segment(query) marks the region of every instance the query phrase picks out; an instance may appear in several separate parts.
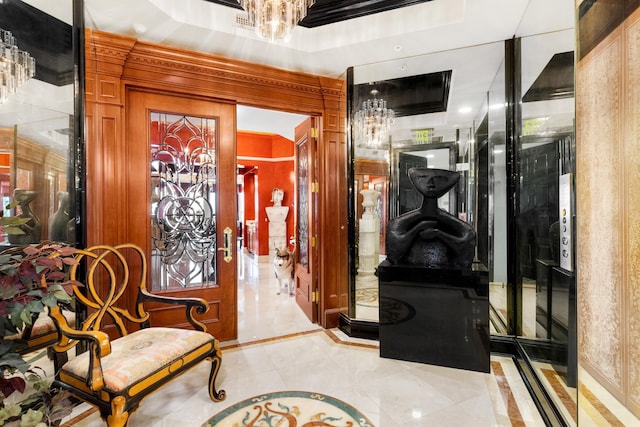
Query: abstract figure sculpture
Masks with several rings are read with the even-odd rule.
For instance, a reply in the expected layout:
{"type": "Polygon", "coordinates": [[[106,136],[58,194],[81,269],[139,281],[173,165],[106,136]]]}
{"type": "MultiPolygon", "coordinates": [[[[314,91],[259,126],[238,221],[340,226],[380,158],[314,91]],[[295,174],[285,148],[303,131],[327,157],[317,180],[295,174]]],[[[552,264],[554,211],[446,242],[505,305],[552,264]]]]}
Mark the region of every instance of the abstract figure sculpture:
{"type": "Polygon", "coordinates": [[[413,185],[424,197],[420,208],[406,213],[395,218],[388,223],[386,238],[386,252],[388,260],[393,264],[404,264],[435,268],[462,269],[470,269],[474,256],[476,233],[472,226],[450,214],[437,206],[437,199],[447,193],[458,181],[460,177],[459,173],[453,171],[420,167],[409,169],[408,174],[413,185]]]}

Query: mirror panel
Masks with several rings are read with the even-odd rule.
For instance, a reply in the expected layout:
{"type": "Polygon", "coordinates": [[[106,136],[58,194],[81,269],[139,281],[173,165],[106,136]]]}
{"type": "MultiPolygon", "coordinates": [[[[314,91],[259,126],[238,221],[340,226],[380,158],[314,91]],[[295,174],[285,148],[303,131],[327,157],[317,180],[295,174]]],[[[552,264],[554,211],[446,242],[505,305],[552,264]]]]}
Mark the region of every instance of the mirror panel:
{"type": "Polygon", "coordinates": [[[519,167],[519,210],[516,220],[519,261],[518,282],[522,283],[522,343],[541,379],[563,389],[574,405],[564,405],[557,394],[551,394],[567,420],[575,420],[577,396],[576,314],[574,252],[571,244],[574,240],[575,206],[573,181],[576,173],[575,142],[574,53],[575,32],[571,29],[521,38],[521,104],[522,108],[521,135],[516,155],[519,167]],[[533,351],[543,347],[545,351],[533,351]]]}
{"type": "Polygon", "coordinates": [[[385,222],[416,207],[406,179],[406,169],[415,164],[460,171],[461,179],[454,191],[439,200],[439,206],[473,225],[477,232],[476,260],[486,266],[490,273],[490,332],[520,345],[565,420],[575,419],[576,405],[563,400],[563,396],[575,402],[575,366],[577,358],[571,336],[575,321],[570,315],[572,296],[566,273],[550,264],[561,251],[558,245],[562,242],[554,228],[559,222],[560,178],[575,171],[573,72],[574,29],[570,28],[503,42],[395,60],[351,69],[348,109],[349,117],[354,117],[368,99],[385,99],[387,108],[394,109],[395,119],[387,136],[370,146],[360,139],[353,119],[350,143],[352,164],[351,210],[352,238],[348,317],[359,327],[377,322],[377,281],[374,258],[378,263],[385,259],[385,222]],[[516,69],[504,59],[509,42],[518,47],[516,69]],[[508,110],[507,95],[516,83],[521,96],[508,110]],[[517,119],[515,138],[510,139],[507,126],[517,119]],[[516,214],[512,214],[513,198],[508,195],[517,187],[516,214]],[[518,261],[515,276],[509,261],[513,256],[518,261]],[[560,384],[566,391],[559,395],[551,384],[560,384]],[[550,67],[553,78],[549,82],[544,76],[550,67]],[[408,91],[405,97],[396,91],[408,91]],[[432,87],[437,79],[440,87],[432,87]]]}
{"type": "Polygon", "coordinates": [[[78,40],[74,37],[73,24],[74,8],[81,9],[81,1],[63,0],[54,2],[7,0],[0,3],[0,27],[4,32],[6,45],[9,31],[17,49],[27,53],[35,62],[35,74],[24,83],[6,91],[6,100],[0,104],[0,195],[3,205],[2,215],[6,217],[19,216],[29,218],[29,222],[21,226],[22,234],[5,233],[0,236],[0,244],[6,246],[27,244],[50,240],[75,244],[77,237],[76,192],[78,188],[76,176],[76,137],[80,132],[75,113],[76,75],[78,40]],[[7,210],[6,205],[14,201],[19,204],[15,207],[7,210]]]}
{"type": "Polygon", "coordinates": [[[416,193],[406,176],[407,167],[420,164],[436,168],[459,171],[461,175],[460,183],[438,201],[439,207],[472,224],[476,221],[475,133],[487,113],[487,93],[502,62],[504,44],[500,42],[350,68],[352,84],[349,89],[348,110],[353,119],[369,100],[385,100],[387,108],[393,110],[394,119],[387,137],[371,144],[358,136],[357,125],[352,119],[351,146],[353,171],[351,192],[353,209],[351,219],[355,233],[351,243],[351,264],[349,317],[358,321],[377,322],[378,312],[376,267],[385,257],[385,231],[388,220],[415,208],[420,197],[415,197],[416,193]],[[370,189],[366,197],[375,197],[374,201],[366,201],[363,192],[370,189]],[[371,213],[367,213],[367,203],[372,205],[371,213]]]}

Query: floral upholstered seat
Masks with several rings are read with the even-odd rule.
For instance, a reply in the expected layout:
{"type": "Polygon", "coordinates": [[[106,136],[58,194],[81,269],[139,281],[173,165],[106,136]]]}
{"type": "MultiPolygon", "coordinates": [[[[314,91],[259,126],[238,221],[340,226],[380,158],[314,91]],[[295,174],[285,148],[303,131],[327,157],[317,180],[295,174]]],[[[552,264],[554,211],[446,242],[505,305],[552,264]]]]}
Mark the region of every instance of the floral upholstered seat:
{"type": "Polygon", "coordinates": [[[147,267],[146,258],[141,248],[132,244],[113,246],[101,245],[78,251],[75,256],[77,263],[70,267],[70,279],[85,285],[73,287],[77,306],[86,306],[86,318],[77,328],[70,325],[58,306],[52,307],[49,312],[60,334],[60,340],[52,349],[64,353],[81,342],[88,349],[63,365],[56,375],[54,385],[70,391],[81,399],[98,406],[101,415],[111,427],[126,426],[130,414],[136,410],[141,400],[161,386],[205,359],[212,362],[208,386],[211,400],[220,401],[225,398],[225,391],[215,389],[215,380],[222,361],[217,339],[205,331],[206,327],[193,316],[197,313],[206,313],[209,304],[199,298],[175,298],[151,294],[146,288],[147,267]],[[160,303],[184,306],[186,319],[193,330],[150,326],[150,316],[145,307],[146,302],[160,303]],[[130,312],[121,300],[127,286],[136,286],[135,313],[130,312]],[[128,331],[126,325],[138,325],[136,330],[128,331]],[[129,265],[135,265],[137,274],[133,275],[129,265]]]}
{"type": "MultiPolygon", "coordinates": [[[[113,341],[110,354],[101,358],[102,372],[104,380],[104,390],[115,393],[121,393],[135,385],[137,393],[147,388],[140,382],[153,375],[169,375],[171,370],[186,355],[207,354],[214,348],[214,338],[208,333],[197,331],[158,327],[143,329],[113,341]]],[[[68,362],[62,367],[61,378],[70,380],[74,379],[85,381],[88,376],[90,354],[85,352],[68,362]]]]}

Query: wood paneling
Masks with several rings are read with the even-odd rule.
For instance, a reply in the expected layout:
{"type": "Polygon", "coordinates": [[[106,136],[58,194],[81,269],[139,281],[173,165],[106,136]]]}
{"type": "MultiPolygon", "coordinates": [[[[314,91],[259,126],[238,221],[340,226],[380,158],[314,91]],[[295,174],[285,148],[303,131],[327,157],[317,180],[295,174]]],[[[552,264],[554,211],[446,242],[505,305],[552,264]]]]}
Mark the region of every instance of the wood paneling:
{"type": "MultiPolygon", "coordinates": [[[[33,201],[30,206],[40,223],[41,229],[40,240],[48,240],[49,233],[48,226],[52,205],[56,211],[58,199],[56,193],[59,188],[59,176],[66,174],[67,168],[66,160],[63,156],[25,138],[17,135],[14,127],[0,128],[0,151],[5,159],[4,172],[4,186],[0,183],[0,196],[13,196],[10,189],[22,186],[20,182],[14,183],[9,181],[14,181],[13,167],[28,171],[30,178],[29,185],[21,187],[23,188],[37,191],[38,195],[33,201]]],[[[0,211],[5,209],[1,207],[0,211]]]]}
{"type": "Polygon", "coordinates": [[[346,307],[348,287],[348,235],[347,212],[347,159],[346,136],[344,132],[346,117],[345,93],[336,92],[336,83],[344,86],[344,82],[321,79],[324,90],[324,99],[325,113],[320,131],[321,139],[318,149],[320,190],[319,195],[319,219],[320,265],[319,278],[321,299],[320,304],[321,323],[325,328],[337,327],[340,311],[346,307]]]}
{"type": "MultiPolygon", "coordinates": [[[[88,30],[86,35],[87,185],[87,244],[130,242],[131,234],[140,232],[130,228],[122,211],[127,209],[127,196],[121,194],[128,173],[114,157],[114,153],[126,151],[127,132],[125,92],[129,89],[157,92],[215,101],[228,102],[297,113],[321,118],[322,122],[319,144],[319,154],[322,163],[319,180],[320,185],[319,240],[322,249],[326,240],[336,246],[321,252],[319,266],[321,310],[333,313],[339,307],[335,289],[346,289],[347,274],[346,229],[346,154],[344,129],[346,106],[345,81],[284,70],[212,55],[141,42],[133,38],[88,30]],[[332,287],[326,293],[324,286],[332,287]]],[[[333,317],[321,314],[321,325],[327,327],[334,326],[333,317]]]]}

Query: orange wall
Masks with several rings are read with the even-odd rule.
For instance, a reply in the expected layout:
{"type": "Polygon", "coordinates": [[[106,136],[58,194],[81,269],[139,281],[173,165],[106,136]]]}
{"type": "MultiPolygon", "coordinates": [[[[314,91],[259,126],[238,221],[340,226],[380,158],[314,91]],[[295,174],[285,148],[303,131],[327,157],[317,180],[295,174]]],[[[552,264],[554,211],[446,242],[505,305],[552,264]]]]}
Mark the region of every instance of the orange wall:
{"type": "Polygon", "coordinates": [[[295,190],[293,178],[294,166],[294,142],[279,135],[238,131],[237,136],[237,154],[239,158],[238,162],[246,167],[253,166],[257,167],[257,186],[248,184],[247,179],[250,175],[245,176],[245,216],[244,221],[255,218],[259,244],[259,250],[258,255],[269,255],[268,228],[268,221],[265,208],[274,204],[270,201],[273,188],[280,188],[284,190],[283,206],[289,206],[289,213],[287,217],[287,239],[294,234],[295,214],[295,190]],[[258,195],[255,199],[255,186],[258,190],[258,195]]]}

